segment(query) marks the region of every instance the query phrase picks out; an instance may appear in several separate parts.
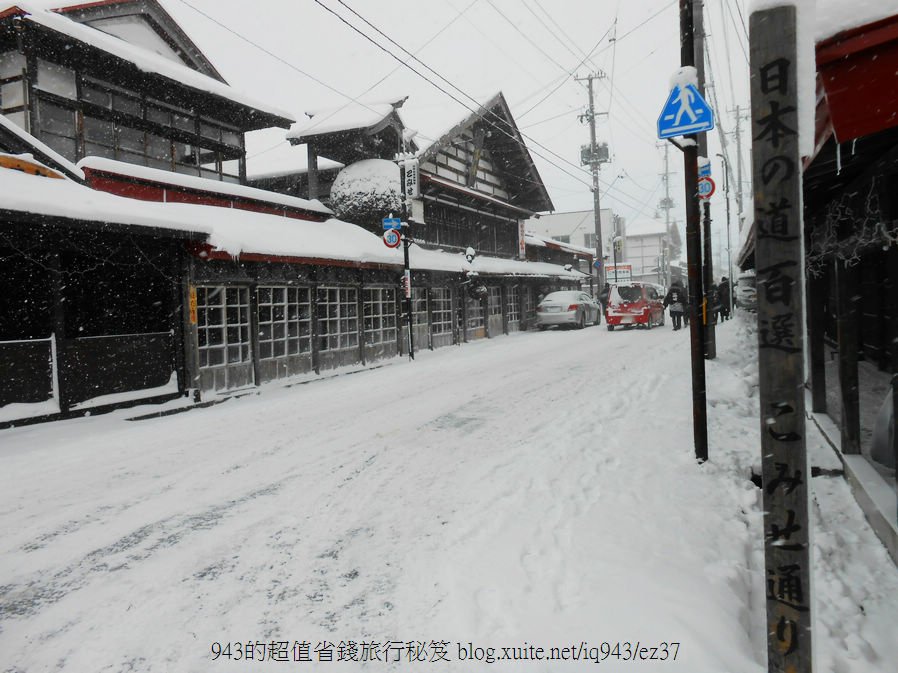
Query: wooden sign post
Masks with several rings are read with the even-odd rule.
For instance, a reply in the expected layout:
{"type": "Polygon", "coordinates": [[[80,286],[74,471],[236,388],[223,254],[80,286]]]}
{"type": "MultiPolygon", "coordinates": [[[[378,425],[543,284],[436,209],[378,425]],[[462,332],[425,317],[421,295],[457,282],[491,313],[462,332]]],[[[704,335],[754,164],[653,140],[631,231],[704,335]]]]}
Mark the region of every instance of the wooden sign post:
{"type": "Polygon", "coordinates": [[[808,510],[809,474],[806,457],[803,357],[803,269],[801,193],[801,166],[798,142],[798,109],[796,63],[796,7],[784,6],[752,13],[750,23],[753,172],[756,233],[755,249],[758,297],[759,371],[768,648],[768,671],[780,673],[812,673],[809,523],[808,510]]]}

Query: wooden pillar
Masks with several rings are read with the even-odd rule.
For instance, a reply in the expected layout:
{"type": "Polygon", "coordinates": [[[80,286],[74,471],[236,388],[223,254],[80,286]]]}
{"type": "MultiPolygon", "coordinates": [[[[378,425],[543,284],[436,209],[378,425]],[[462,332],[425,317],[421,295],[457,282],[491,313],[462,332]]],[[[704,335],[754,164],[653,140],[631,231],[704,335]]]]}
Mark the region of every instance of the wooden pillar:
{"type": "Polygon", "coordinates": [[[52,321],[55,346],[56,390],[60,412],[64,413],[69,410],[71,404],[68,393],[69,389],[66,358],[68,354],[66,334],[66,310],[63,289],[65,282],[63,265],[59,251],[49,254],[48,263],[53,279],[53,312],[52,321]]]}
{"type": "Polygon", "coordinates": [[[841,418],[841,450],[843,454],[860,454],[860,425],[858,355],[859,346],[858,329],[859,297],[858,266],[850,266],[840,259],[836,264],[837,302],[837,330],[839,354],[839,371],[841,418]]]}
{"type": "Polygon", "coordinates": [[[362,365],[366,365],[366,353],[364,323],[364,301],[363,270],[359,269],[356,272],[356,278],[357,300],[356,304],[357,312],[357,334],[359,353],[359,358],[362,365]]]}
{"type": "Polygon", "coordinates": [[[319,199],[319,186],[317,160],[317,152],[311,143],[307,143],[308,170],[308,199],[319,199]]]}
{"type": "Polygon", "coordinates": [[[320,356],[319,329],[318,282],[318,267],[311,267],[310,272],[310,313],[311,323],[310,327],[311,337],[311,353],[312,367],[316,374],[320,374],[320,356]]]}
{"type": "Polygon", "coordinates": [[[750,69],[752,116],[752,151],[758,305],[759,385],[764,532],[768,671],[779,673],[812,673],[813,667],[811,596],[811,551],[809,539],[809,500],[804,397],[804,303],[801,160],[798,148],[796,7],[782,6],[750,14],[750,69]]]}
{"type": "Polygon", "coordinates": [[[247,287],[248,299],[250,334],[250,347],[254,383],[257,387],[262,383],[261,362],[261,356],[259,338],[260,333],[258,315],[258,282],[256,269],[247,269],[248,275],[252,275],[252,279],[247,287]]]}
{"type": "Polygon", "coordinates": [[[816,413],[826,413],[826,384],[825,361],[825,311],[828,287],[826,275],[821,268],[817,276],[809,275],[807,279],[807,293],[808,297],[807,314],[807,326],[809,354],[809,374],[812,399],[812,411],[816,413]]]}
{"type": "Polygon", "coordinates": [[[190,337],[191,331],[196,331],[196,292],[189,280],[189,261],[183,243],[179,242],[173,248],[171,268],[172,272],[171,286],[172,296],[171,324],[173,332],[172,357],[178,381],[178,391],[184,395],[191,386],[192,381],[188,364],[193,341],[190,337]]]}

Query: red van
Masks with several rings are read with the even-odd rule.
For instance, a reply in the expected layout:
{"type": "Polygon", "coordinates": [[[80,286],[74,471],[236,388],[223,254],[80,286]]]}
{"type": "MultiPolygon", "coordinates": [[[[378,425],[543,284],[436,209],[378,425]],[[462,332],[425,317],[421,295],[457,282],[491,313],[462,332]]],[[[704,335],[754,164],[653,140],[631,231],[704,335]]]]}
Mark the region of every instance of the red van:
{"type": "Polygon", "coordinates": [[[613,331],[617,325],[629,328],[635,325],[643,325],[647,330],[657,325],[664,325],[663,288],[650,283],[630,282],[611,285],[606,311],[606,322],[608,331],[613,331]]]}

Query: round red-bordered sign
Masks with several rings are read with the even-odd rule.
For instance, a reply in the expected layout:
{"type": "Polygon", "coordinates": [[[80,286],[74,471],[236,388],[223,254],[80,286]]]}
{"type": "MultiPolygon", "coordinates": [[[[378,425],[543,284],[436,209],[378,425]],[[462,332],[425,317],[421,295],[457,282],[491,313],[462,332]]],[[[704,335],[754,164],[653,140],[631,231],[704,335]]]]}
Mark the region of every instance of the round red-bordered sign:
{"type": "Polygon", "coordinates": [[[393,229],[389,229],[384,232],[383,237],[384,244],[389,248],[398,248],[401,243],[401,235],[397,230],[393,229]]]}
{"type": "Polygon", "coordinates": [[[711,177],[705,176],[698,179],[698,192],[699,198],[707,200],[714,194],[716,187],[715,183],[711,177]]]}

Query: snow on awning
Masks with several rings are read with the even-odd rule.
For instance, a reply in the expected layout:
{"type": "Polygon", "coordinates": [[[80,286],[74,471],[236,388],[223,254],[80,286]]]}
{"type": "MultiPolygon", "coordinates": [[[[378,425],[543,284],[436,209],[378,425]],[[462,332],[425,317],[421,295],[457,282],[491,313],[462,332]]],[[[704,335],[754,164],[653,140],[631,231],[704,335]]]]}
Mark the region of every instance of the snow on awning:
{"type": "Polygon", "coordinates": [[[293,116],[285,111],[261,102],[248,95],[238,91],[230,86],[183,65],[174,62],[160,55],[84,24],[74,21],[63,15],[22,2],[14,4],[25,12],[24,20],[73,39],[128,62],[142,71],[162,76],[190,88],[216,96],[280,119],[285,122],[295,122],[293,116]]]}
{"type": "Polygon", "coordinates": [[[224,195],[318,213],[331,215],[332,211],[319,202],[237,184],[182,174],[99,157],[89,156],[78,162],[78,168],[125,176],[135,179],[159,184],[163,186],[173,186],[220,195],[224,195]]]}
{"type": "MultiPolygon", "coordinates": [[[[68,179],[54,179],[26,174],[16,170],[0,169],[0,190],[4,195],[1,211],[65,219],[74,222],[108,223],[128,227],[146,227],[155,231],[166,230],[206,242],[217,258],[251,257],[260,261],[276,258],[299,263],[342,263],[354,266],[388,266],[400,269],[403,264],[403,252],[386,247],[380,237],[356,225],[335,219],[320,222],[294,219],[237,209],[195,204],[140,201],[95,190],[68,179]]],[[[479,257],[470,265],[463,254],[429,250],[413,245],[410,251],[411,265],[416,270],[452,272],[461,274],[471,271],[486,274],[521,276],[546,276],[578,280],[584,275],[556,265],[486,257],[479,257]]],[[[11,220],[0,218],[0,228],[11,220]]]]}

